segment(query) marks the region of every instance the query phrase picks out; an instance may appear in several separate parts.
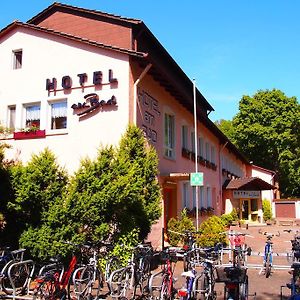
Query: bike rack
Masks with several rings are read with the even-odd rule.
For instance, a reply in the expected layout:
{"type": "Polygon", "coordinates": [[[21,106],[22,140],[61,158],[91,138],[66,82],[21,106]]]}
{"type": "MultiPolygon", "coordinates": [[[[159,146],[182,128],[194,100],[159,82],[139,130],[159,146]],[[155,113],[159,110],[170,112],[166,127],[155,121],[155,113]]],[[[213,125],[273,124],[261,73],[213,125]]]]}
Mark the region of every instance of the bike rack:
{"type": "Polygon", "coordinates": [[[150,295],[153,295],[154,290],[155,291],[159,291],[161,290],[161,286],[159,285],[155,286],[154,284],[153,286],[154,279],[160,276],[162,279],[163,270],[161,270],[157,272],[153,274],[152,274],[149,280],[149,291],[150,295]]]}
{"type": "Polygon", "coordinates": [[[8,269],[8,276],[10,283],[12,287],[12,294],[10,295],[4,295],[4,298],[15,299],[28,299],[30,288],[31,279],[32,279],[34,273],[35,265],[33,261],[34,260],[24,260],[26,261],[17,262],[10,265],[8,269]],[[22,288],[26,289],[27,292],[26,295],[16,295],[17,288],[16,288],[12,279],[11,272],[11,271],[15,266],[19,266],[20,265],[24,265],[29,267],[27,268],[31,268],[31,271],[24,284],[22,288]]]}

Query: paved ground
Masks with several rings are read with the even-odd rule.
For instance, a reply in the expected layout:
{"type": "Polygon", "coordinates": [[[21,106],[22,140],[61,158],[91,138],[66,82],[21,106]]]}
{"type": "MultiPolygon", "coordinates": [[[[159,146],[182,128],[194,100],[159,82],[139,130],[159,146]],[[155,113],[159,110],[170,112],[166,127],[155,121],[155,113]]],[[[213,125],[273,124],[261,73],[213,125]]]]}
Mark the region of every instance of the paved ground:
{"type": "MultiPolygon", "coordinates": [[[[263,264],[263,257],[256,255],[248,257],[248,271],[250,295],[256,293],[256,300],[281,299],[280,297],[281,286],[285,286],[290,280],[291,276],[288,269],[275,269],[269,278],[265,278],[263,273],[259,274],[261,270],[260,266],[263,264]],[[257,268],[253,268],[255,264],[257,268]]],[[[264,246],[266,237],[258,232],[261,231],[275,234],[280,233],[280,237],[275,236],[273,239],[274,265],[282,267],[283,266],[289,267],[290,263],[288,262],[287,257],[277,256],[277,253],[283,254],[291,250],[291,245],[290,240],[294,234],[290,233],[284,232],[285,229],[300,229],[299,227],[290,227],[284,226],[272,225],[270,226],[256,226],[250,227],[246,230],[238,227],[232,227],[232,229],[249,234],[251,236],[247,236],[245,241],[249,247],[250,246],[255,254],[262,253],[264,250],[264,246]]],[[[178,280],[176,283],[176,287],[180,287],[183,282],[181,277],[182,267],[180,261],[176,267],[175,273],[178,280]]],[[[223,283],[217,283],[216,287],[218,299],[223,299],[223,283]]],[[[286,299],[289,294],[289,290],[284,287],[283,292],[284,297],[282,299],[286,299]]],[[[254,297],[249,297],[249,299],[254,299],[254,297]]]]}

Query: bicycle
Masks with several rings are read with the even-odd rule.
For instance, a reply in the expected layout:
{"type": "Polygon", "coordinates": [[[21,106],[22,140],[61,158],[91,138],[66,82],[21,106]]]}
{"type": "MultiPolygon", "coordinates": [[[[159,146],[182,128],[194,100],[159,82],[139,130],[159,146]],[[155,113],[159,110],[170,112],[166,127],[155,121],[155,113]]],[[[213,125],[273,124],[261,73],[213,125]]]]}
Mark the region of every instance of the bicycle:
{"type": "Polygon", "coordinates": [[[24,254],[27,249],[21,249],[10,251],[6,248],[2,256],[2,262],[6,264],[2,267],[0,279],[1,288],[5,294],[10,295],[16,293],[17,295],[24,294],[26,290],[30,275],[32,275],[33,269],[34,267],[32,263],[31,267],[26,263],[19,264],[24,261],[24,254]]]}
{"type": "MultiPolygon", "coordinates": [[[[72,286],[73,286],[71,278],[74,271],[79,260],[79,256],[74,253],[69,263],[68,267],[66,271],[61,271],[61,261],[57,260],[50,264],[45,266],[43,272],[40,272],[40,274],[35,280],[36,284],[33,291],[33,300],[38,299],[66,299],[68,296],[68,299],[74,299],[74,296],[72,294],[72,286]]],[[[82,246],[76,245],[68,242],[67,244],[70,244],[79,248],[82,253],[82,246]]]]}
{"type": "Polygon", "coordinates": [[[137,295],[142,296],[149,292],[148,287],[148,282],[151,275],[151,262],[153,255],[153,250],[151,244],[140,244],[133,249],[131,258],[127,266],[119,269],[112,272],[108,281],[109,289],[112,297],[117,298],[125,298],[127,299],[132,298],[134,299],[137,295]]]}
{"type": "Polygon", "coordinates": [[[161,266],[161,270],[151,275],[149,282],[149,293],[150,297],[162,300],[169,300],[174,299],[177,291],[176,290],[174,284],[176,280],[174,277],[174,271],[178,260],[176,250],[170,247],[163,250],[159,253],[160,260],[161,266]]]}
{"type": "Polygon", "coordinates": [[[292,250],[291,254],[288,254],[288,258],[291,258],[292,262],[300,262],[300,233],[298,230],[286,229],[285,228],[284,232],[288,232],[289,233],[294,232],[294,236],[292,240],[290,240],[290,241],[292,245],[292,250]]]}
{"type": "Polygon", "coordinates": [[[87,265],[77,268],[73,273],[72,277],[73,289],[70,288],[70,284],[68,284],[68,292],[69,298],[74,299],[72,298],[79,299],[88,299],[90,300],[98,298],[100,290],[103,286],[104,277],[101,271],[98,267],[98,247],[94,246],[88,247],[88,251],[92,251],[92,258],[91,256],[87,265]]]}
{"type": "Polygon", "coordinates": [[[245,266],[246,260],[246,252],[249,256],[252,251],[250,247],[246,247],[246,245],[244,242],[244,237],[247,235],[243,233],[229,233],[232,237],[231,241],[230,239],[231,246],[230,250],[232,251],[232,265],[223,268],[221,267],[217,268],[217,282],[224,282],[224,300],[243,300],[248,299],[248,282],[247,267],[245,266]]]}
{"type": "Polygon", "coordinates": [[[281,286],[281,295],[280,299],[283,300],[283,288],[286,287],[290,289],[291,293],[290,298],[289,296],[288,300],[299,300],[300,298],[300,263],[298,262],[296,262],[291,265],[292,270],[292,275],[291,282],[286,284],[285,286],[281,286]]]}
{"type": "Polygon", "coordinates": [[[232,261],[234,266],[245,266],[246,264],[246,257],[251,255],[252,250],[249,246],[248,248],[245,242],[245,237],[247,236],[251,237],[251,236],[245,233],[229,231],[228,233],[227,233],[229,237],[230,247],[232,255],[232,261]]]}
{"type": "MultiPolygon", "coordinates": [[[[265,277],[267,278],[271,275],[273,263],[273,245],[272,238],[275,236],[275,234],[266,232],[262,232],[260,229],[258,233],[266,235],[266,239],[265,243],[264,252],[263,266],[265,273],[265,277]]],[[[276,235],[277,236],[279,237],[280,236],[280,232],[279,231],[276,235]]]]}
{"type": "Polygon", "coordinates": [[[201,261],[201,265],[203,266],[203,270],[195,279],[193,285],[193,296],[195,299],[208,300],[214,300],[218,297],[214,288],[216,282],[215,269],[215,262],[218,258],[219,254],[215,250],[215,248],[208,248],[206,249],[199,249],[200,253],[201,261]]]}

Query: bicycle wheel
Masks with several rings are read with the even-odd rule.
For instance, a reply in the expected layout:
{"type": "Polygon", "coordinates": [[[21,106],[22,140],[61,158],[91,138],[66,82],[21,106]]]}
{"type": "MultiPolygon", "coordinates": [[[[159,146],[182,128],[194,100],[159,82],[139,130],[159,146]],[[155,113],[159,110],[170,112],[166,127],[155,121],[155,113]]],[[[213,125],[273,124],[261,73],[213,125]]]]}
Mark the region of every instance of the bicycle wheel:
{"type": "Polygon", "coordinates": [[[42,300],[54,300],[57,298],[56,295],[56,291],[55,282],[54,278],[47,277],[49,278],[44,278],[40,283],[34,292],[33,296],[33,300],[39,299],[42,300]]]}
{"type": "Polygon", "coordinates": [[[248,276],[246,275],[245,281],[242,283],[240,283],[239,290],[240,300],[247,300],[248,298],[248,276]]]}
{"type": "Polygon", "coordinates": [[[172,298],[172,288],[171,283],[169,279],[169,276],[165,275],[164,275],[162,279],[161,289],[160,294],[159,300],[171,300],[172,298]]]}
{"type": "Polygon", "coordinates": [[[121,267],[121,263],[119,259],[116,257],[111,257],[107,262],[105,268],[105,275],[104,273],[105,282],[108,282],[109,279],[112,273],[112,272],[117,270],[121,267]]]}
{"type": "Polygon", "coordinates": [[[90,300],[97,299],[99,295],[101,287],[103,286],[101,277],[100,272],[98,269],[91,266],[86,266],[82,271],[80,275],[80,279],[79,280],[75,279],[74,286],[74,290],[76,286],[76,288],[80,295],[79,299],[88,299],[90,300]]]}
{"type": "Polygon", "coordinates": [[[271,272],[271,267],[270,258],[270,254],[268,253],[266,258],[265,267],[265,277],[268,278],[270,276],[271,272]]]}
{"type": "Polygon", "coordinates": [[[209,280],[206,274],[202,274],[197,280],[196,285],[196,299],[202,300],[211,299],[209,293],[209,280]]]}
{"type": "Polygon", "coordinates": [[[10,266],[16,262],[11,262],[8,266],[7,264],[6,275],[2,278],[1,283],[1,285],[3,290],[7,295],[11,295],[13,292],[13,285],[15,288],[16,295],[20,295],[25,293],[27,287],[26,286],[29,276],[29,270],[27,265],[23,264],[16,265],[11,268],[10,270],[10,274],[12,282],[12,284],[8,276],[7,272],[10,266]]]}
{"type": "Polygon", "coordinates": [[[120,276],[119,295],[121,295],[121,299],[131,299],[132,297],[132,281],[134,280],[133,275],[134,275],[131,267],[132,266],[124,268],[124,269],[120,276]]]}

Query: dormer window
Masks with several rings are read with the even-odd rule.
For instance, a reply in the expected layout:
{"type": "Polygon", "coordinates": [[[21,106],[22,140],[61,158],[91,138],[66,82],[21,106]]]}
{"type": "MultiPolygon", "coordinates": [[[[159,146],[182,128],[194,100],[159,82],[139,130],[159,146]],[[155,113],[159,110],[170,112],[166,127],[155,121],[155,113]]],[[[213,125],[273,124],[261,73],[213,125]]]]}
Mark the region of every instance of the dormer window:
{"type": "Polygon", "coordinates": [[[13,53],[13,69],[21,69],[22,67],[22,50],[14,50],[13,53]]]}

